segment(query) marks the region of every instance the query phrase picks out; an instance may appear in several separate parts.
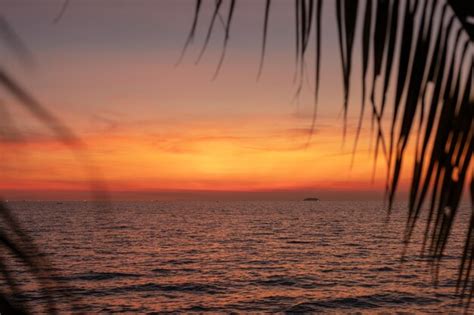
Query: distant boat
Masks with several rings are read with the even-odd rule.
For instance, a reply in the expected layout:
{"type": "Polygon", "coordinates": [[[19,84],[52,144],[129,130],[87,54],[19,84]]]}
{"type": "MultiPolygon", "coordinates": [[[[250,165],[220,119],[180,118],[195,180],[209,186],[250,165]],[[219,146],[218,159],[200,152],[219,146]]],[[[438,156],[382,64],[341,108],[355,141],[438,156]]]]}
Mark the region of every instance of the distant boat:
{"type": "Polygon", "coordinates": [[[318,198],[306,198],[302,201],[320,201],[320,199],[318,198]]]}

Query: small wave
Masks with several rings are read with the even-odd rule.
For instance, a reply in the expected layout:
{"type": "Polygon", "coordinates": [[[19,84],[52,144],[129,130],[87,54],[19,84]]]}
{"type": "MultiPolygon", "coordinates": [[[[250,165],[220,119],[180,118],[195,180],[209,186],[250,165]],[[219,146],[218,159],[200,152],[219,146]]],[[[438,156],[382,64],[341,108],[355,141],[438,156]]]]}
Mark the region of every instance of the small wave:
{"type": "Polygon", "coordinates": [[[377,308],[378,305],[356,298],[343,298],[339,299],[315,302],[305,302],[294,305],[289,308],[284,312],[290,314],[295,313],[320,312],[325,310],[334,309],[351,309],[355,308],[360,309],[364,309],[377,308]]]}
{"type": "Polygon", "coordinates": [[[134,229],[127,225],[123,225],[111,226],[104,225],[104,229],[109,230],[120,230],[127,229],[129,228],[134,229]]]}
{"type": "Polygon", "coordinates": [[[284,311],[284,313],[289,314],[296,314],[307,313],[311,313],[315,312],[319,310],[320,311],[321,309],[314,305],[310,303],[300,303],[290,307],[290,308],[284,311]]]}
{"type": "Polygon", "coordinates": [[[291,240],[286,242],[288,244],[312,244],[315,242],[311,241],[307,241],[295,240],[291,240]]]}
{"type": "Polygon", "coordinates": [[[158,274],[166,275],[180,273],[192,273],[197,271],[196,269],[188,268],[171,269],[165,268],[154,268],[156,269],[152,269],[151,271],[158,274]]]}
{"type": "Polygon", "coordinates": [[[239,268],[240,270],[257,271],[278,271],[276,270],[284,271],[285,269],[285,267],[281,266],[245,266],[239,268]]]}
{"type": "Polygon", "coordinates": [[[364,246],[360,243],[346,243],[344,244],[343,245],[343,246],[352,247],[360,247],[364,246]]]}
{"type": "Polygon", "coordinates": [[[68,276],[60,276],[54,277],[54,280],[61,281],[95,281],[110,280],[122,278],[137,278],[142,276],[138,274],[127,273],[113,272],[91,272],[89,273],[75,274],[68,276]]]}
{"type": "Polygon", "coordinates": [[[205,312],[209,312],[215,310],[214,308],[207,307],[200,305],[194,305],[190,307],[179,311],[190,312],[196,312],[200,313],[205,312]]]}
{"type": "Polygon", "coordinates": [[[391,272],[395,271],[395,269],[390,267],[385,266],[383,267],[372,268],[368,270],[370,271],[373,272],[391,272]]]}
{"type": "Polygon", "coordinates": [[[164,274],[171,274],[175,272],[175,270],[171,269],[160,268],[157,268],[150,270],[155,273],[164,274]]]}
{"type": "Polygon", "coordinates": [[[251,234],[254,236],[274,236],[274,232],[256,232],[251,234]]]}
{"type": "Polygon", "coordinates": [[[250,260],[246,262],[244,262],[248,265],[269,265],[282,263],[280,261],[272,260],[250,260]]]}
{"type": "Polygon", "coordinates": [[[254,284],[264,286],[293,286],[303,288],[314,288],[316,284],[314,278],[310,277],[287,277],[283,275],[279,276],[272,276],[265,279],[261,279],[253,281],[254,284]]]}
{"type": "Polygon", "coordinates": [[[163,262],[164,265],[178,265],[187,264],[191,264],[196,262],[196,260],[192,259],[188,259],[184,258],[182,259],[171,259],[163,262]]]}
{"type": "Polygon", "coordinates": [[[391,294],[378,294],[356,297],[339,298],[312,302],[305,302],[294,305],[285,311],[287,313],[313,312],[334,309],[367,309],[387,307],[397,307],[409,305],[418,305],[438,303],[441,301],[435,298],[430,298],[419,296],[409,295],[401,293],[393,293],[391,294]]]}
{"type": "Polygon", "coordinates": [[[268,279],[260,280],[255,281],[255,283],[262,285],[269,286],[294,286],[296,283],[296,281],[292,279],[283,277],[279,278],[272,278],[268,279]]]}
{"type": "Polygon", "coordinates": [[[186,292],[198,294],[204,293],[207,294],[215,294],[220,293],[225,291],[225,289],[219,286],[215,285],[199,283],[168,284],[146,283],[147,284],[134,285],[114,288],[109,291],[119,292],[117,293],[128,292],[139,292],[158,291],[181,292],[186,292]]]}

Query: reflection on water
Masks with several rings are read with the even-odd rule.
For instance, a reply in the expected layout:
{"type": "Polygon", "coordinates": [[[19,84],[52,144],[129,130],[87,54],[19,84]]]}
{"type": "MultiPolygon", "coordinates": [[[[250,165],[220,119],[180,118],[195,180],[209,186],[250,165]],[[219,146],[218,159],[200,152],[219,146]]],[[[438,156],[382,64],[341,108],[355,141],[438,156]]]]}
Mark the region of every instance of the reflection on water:
{"type": "MultiPolygon", "coordinates": [[[[139,312],[170,311],[203,312],[207,311],[244,312],[253,311],[288,312],[390,312],[394,311],[461,312],[454,294],[455,282],[464,233],[453,234],[451,251],[447,253],[438,288],[433,287],[427,265],[419,255],[420,239],[415,239],[408,252],[408,263],[400,264],[401,240],[405,219],[404,209],[396,209],[388,224],[380,203],[366,202],[122,202],[107,206],[83,202],[18,202],[9,204],[24,226],[48,255],[58,269],[56,281],[70,285],[66,295],[80,299],[80,310],[86,312],[139,312]]],[[[36,306],[42,303],[32,288],[20,298],[36,306]]],[[[467,222],[468,207],[464,207],[459,223],[467,222]]]]}

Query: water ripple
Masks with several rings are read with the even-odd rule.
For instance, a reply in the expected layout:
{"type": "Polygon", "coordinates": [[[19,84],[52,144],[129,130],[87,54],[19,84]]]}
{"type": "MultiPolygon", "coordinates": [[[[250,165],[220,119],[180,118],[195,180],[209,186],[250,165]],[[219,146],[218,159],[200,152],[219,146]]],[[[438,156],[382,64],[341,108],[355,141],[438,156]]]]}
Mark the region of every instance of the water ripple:
{"type": "MultiPolygon", "coordinates": [[[[448,249],[437,289],[432,284],[432,275],[427,268],[426,259],[420,256],[421,236],[416,234],[406,254],[406,263],[399,262],[403,246],[401,240],[405,224],[403,206],[397,206],[388,224],[381,204],[370,202],[321,202],[316,205],[303,202],[119,202],[107,207],[85,202],[46,203],[19,202],[11,204],[21,223],[36,239],[40,248],[47,252],[59,275],[52,280],[68,286],[56,290],[61,311],[81,313],[145,313],[152,314],[175,313],[391,313],[462,313],[458,299],[454,293],[464,231],[455,231],[451,238],[453,245],[448,249]],[[72,307],[69,302],[71,297],[78,300],[72,307]]],[[[35,307],[44,305],[45,299],[24,270],[15,273],[24,289],[22,294],[14,297],[19,303],[35,307]]],[[[460,209],[457,219],[468,223],[470,207],[460,209]]]]}

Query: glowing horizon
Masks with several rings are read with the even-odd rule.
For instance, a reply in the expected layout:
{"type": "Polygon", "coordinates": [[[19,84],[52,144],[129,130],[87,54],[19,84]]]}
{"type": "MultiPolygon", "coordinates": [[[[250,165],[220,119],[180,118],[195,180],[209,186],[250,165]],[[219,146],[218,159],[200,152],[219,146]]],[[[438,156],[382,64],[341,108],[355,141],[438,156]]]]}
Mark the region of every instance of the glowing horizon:
{"type": "MultiPolygon", "coordinates": [[[[0,188],[6,199],[55,195],[54,191],[71,193],[56,195],[71,198],[90,188],[90,167],[100,174],[111,193],[118,192],[144,193],[152,191],[218,191],[253,192],[285,191],[345,192],[354,198],[362,192],[378,196],[383,194],[386,172],[382,152],[374,174],[370,126],[370,121],[366,120],[352,169],[352,151],[360,102],[359,89],[353,89],[346,143],[342,147],[342,81],[334,25],[329,25],[324,44],[322,76],[315,129],[309,145],[308,141],[314,106],[311,89],[303,92],[299,101],[292,101],[295,91],[293,82],[294,60],[291,37],[293,30],[277,26],[269,36],[268,51],[261,81],[256,81],[261,35],[249,30],[260,28],[261,16],[255,13],[263,4],[248,3],[241,10],[247,13],[236,20],[225,63],[217,80],[211,81],[221,49],[220,40],[215,40],[199,66],[193,64],[199,45],[192,49],[179,67],[174,67],[187,34],[192,11],[192,3],[169,1],[111,6],[104,3],[93,6],[87,3],[75,2],[58,25],[52,24],[50,19],[61,5],[60,1],[51,4],[8,5],[4,13],[37,57],[38,69],[34,75],[18,69],[13,61],[11,65],[17,78],[70,127],[87,145],[86,153],[89,166],[77,161],[77,153],[58,143],[46,128],[17,108],[9,107],[9,111],[21,136],[13,135],[2,140],[3,154],[0,159],[4,165],[0,188]],[[181,12],[177,19],[168,12],[181,12]]],[[[277,3],[272,19],[276,25],[279,19],[293,18],[285,2],[277,3]]],[[[408,183],[403,178],[399,188],[404,191],[408,183]]],[[[352,84],[361,84],[355,75],[352,84]]],[[[404,178],[410,171],[408,166],[404,171],[404,178]]],[[[411,164],[408,155],[405,164],[411,164]]],[[[335,23],[329,19],[325,23],[335,23]]]]}

